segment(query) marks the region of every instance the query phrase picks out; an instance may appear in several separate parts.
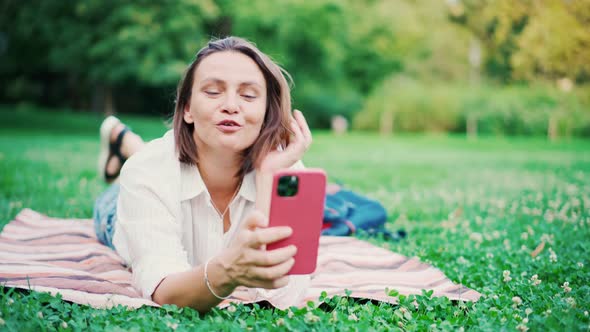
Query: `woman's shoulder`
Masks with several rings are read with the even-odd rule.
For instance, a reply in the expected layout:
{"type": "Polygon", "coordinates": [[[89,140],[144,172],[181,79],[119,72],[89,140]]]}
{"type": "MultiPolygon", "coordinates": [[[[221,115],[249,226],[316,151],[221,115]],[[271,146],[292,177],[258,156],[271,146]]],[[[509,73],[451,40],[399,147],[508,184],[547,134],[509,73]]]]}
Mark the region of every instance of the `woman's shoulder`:
{"type": "Polygon", "coordinates": [[[131,156],[125,163],[122,168],[120,177],[122,181],[134,179],[140,180],[140,182],[158,182],[169,181],[177,175],[180,167],[175,148],[173,131],[171,129],[161,137],[148,142],[143,148],[131,156]]]}

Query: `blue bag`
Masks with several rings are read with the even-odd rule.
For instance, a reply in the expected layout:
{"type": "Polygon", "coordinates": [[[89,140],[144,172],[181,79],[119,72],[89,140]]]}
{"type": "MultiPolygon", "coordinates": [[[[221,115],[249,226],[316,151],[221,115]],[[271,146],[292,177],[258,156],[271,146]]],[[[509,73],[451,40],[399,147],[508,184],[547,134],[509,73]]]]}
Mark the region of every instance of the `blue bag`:
{"type": "Polygon", "coordinates": [[[324,213],[322,235],[348,236],[358,232],[364,232],[373,235],[382,234],[384,238],[391,239],[397,239],[405,237],[405,233],[403,230],[393,234],[384,228],[387,218],[387,213],[384,207],[377,201],[368,198],[348,190],[340,188],[337,192],[326,194],[324,213]]]}

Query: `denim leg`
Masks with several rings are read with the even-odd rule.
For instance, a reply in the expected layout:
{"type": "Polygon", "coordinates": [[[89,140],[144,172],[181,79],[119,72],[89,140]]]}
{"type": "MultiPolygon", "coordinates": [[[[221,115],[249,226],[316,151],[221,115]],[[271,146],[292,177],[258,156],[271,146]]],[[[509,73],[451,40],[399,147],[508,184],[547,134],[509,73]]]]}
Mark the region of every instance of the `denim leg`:
{"type": "Polygon", "coordinates": [[[120,188],[118,184],[113,184],[102,193],[99,196],[96,200],[93,213],[94,225],[97,238],[101,243],[113,249],[114,247],[112,241],[116,219],[116,214],[117,202],[120,188]]]}
{"type": "Polygon", "coordinates": [[[353,205],[352,213],[348,217],[349,220],[359,228],[367,230],[373,228],[378,229],[382,227],[387,218],[387,213],[383,206],[379,202],[347,190],[342,190],[340,194],[343,199],[353,205]]]}

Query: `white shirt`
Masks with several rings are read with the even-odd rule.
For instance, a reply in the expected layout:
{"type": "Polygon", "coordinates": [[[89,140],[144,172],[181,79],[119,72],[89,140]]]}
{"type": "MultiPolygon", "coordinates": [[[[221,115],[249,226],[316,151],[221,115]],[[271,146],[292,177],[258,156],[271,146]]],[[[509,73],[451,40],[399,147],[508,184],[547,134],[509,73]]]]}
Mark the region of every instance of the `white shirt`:
{"type": "MultiPolygon", "coordinates": [[[[113,238],[113,244],[116,250],[133,270],[133,285],[141,291],[144,298],[150,299],[155,289],[164,278],[172,274],[189,270],[193,267],[203,264],[210,258],[218,254],[230,244],[242,220],[255,206],[256,195],[255,172],[253,171],[245,175],[240,189],[229,208],[231,227],[224,235],[223,228],[223,221],[212,205],[210,195],[201,177],[197,167],[179,162],[175,147],[173,130],[169,130],[163,137],[150,142],[125,162],[120,175],[120,192],[117,207],[117,217],[113,238]]],[[[309,276],[291,276],[289,285],[281,289],[269,291],[260,289],[254,290],[252,299],[276,296],[292,298],[293,306],[304,294],[309,282],[309,276]]],[[[300,161],[292,168],[302,168],[300,161]]]]}

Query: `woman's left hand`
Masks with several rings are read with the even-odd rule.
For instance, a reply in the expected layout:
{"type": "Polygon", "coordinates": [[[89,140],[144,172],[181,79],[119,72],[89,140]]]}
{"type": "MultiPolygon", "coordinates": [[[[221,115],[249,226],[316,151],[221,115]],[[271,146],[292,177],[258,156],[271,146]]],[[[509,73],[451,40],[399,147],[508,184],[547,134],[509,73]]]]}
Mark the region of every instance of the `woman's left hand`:
{"type": "Polygon", "coordinates": [[[281,169],[290,167],[303,158],[304,153],[308,150],[312,142],[312,136],[308,125],[301,111],[295,110],[293,113],[293,118],[291,121],[291,129],[293,133],[289,145],[282,150],[275,150],[270,152],[262,161],[258,170],[257,171],[268,174],[272,174],[278,170],[281,169]]]}

